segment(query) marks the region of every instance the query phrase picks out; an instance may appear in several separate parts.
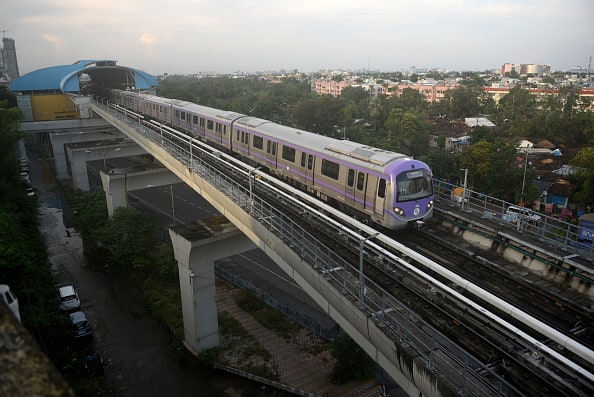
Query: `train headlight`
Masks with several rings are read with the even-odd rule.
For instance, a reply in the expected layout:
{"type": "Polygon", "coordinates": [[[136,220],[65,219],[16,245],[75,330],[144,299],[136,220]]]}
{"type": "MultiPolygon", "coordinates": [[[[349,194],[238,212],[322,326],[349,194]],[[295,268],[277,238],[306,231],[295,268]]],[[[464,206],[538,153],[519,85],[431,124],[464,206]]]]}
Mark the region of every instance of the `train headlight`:
{"type": "Polygon", "coordinates": [[[404,216],[404,210],[398,207],[394,207],[394,211],[397,215],[404,216]]]}
{"type": "Polygon", "coordinates": [[[427,204],[427,210],[431,209],[433,207],[434,203],[433,199],[432,201],[431,199],[427,204]]]}

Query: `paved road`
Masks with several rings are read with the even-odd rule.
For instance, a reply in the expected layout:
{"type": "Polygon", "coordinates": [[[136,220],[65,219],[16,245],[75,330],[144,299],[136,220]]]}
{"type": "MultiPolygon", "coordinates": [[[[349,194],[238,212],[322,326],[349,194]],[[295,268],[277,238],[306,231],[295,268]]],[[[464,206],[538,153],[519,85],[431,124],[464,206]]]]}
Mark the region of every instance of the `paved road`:
{"type": "Polygon", "coordinates": [[[120,283],[112,283],[104,273],[92,271],[87,265],[83,253],[81,240],[74,229],[68,227],[68,211],[60,194],[53,183],[53,177],[33,159],[30,159],[34,186],[38,189],[41,217],[41,229],[47,244],[49,258],[58,280],[73,282],[78,288],[83,308],[87,313],[94,330],[94,338],[90,343],[105,358],[105,378],[108,389],[118,396],[227,396],[231,397],[288,396],[292,394],[273,389],[252,381],[223,372],[200,369],[179,356],[169,345],[169,338],[165,331],[158,326],[145,311],[142,303],[134,292],[120,283]]]}

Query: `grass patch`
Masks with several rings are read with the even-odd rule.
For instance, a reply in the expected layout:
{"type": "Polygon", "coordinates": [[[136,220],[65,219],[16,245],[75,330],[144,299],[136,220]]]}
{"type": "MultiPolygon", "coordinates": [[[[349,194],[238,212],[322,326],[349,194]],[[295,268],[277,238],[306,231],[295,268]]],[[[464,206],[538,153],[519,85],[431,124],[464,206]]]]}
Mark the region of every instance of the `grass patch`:
{"type": "Polygon", "coordinates": [[[261,325],[270,330],[275,332],[284,338],[288,339],[296,335],[299,331],[300,327],[293,321],[289,319],[283,314],[273,309],[251,292],[247,291],[242,291],[235,299],[237,305],[245,311],[251,314],[261,325]]]}

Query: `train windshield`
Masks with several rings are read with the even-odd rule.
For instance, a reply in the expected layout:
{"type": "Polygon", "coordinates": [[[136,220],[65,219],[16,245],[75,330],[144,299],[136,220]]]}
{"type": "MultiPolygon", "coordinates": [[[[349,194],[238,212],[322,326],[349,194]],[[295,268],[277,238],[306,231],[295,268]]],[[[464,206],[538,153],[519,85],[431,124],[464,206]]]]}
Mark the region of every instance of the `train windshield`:
{"type": "Polygon", "coordinates": [[[432,183],[430,171],[426,169],[417,169],[400,173],[396,178],[396,201],[401,202],[421,199],[432,195],[432,183]]]}

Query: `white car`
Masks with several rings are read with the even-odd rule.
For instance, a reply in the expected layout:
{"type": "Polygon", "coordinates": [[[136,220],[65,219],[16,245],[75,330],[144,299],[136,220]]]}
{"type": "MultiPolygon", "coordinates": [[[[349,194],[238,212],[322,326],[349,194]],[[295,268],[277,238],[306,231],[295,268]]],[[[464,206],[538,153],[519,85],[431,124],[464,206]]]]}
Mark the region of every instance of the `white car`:
{"type": "Polygon", "coordinates": [[[59,300],[59,306],[60,310],[68,311],[80,308],[80,301],[76,290],[74,286],[70,285],[66,285],[59,288],[57,292],[58,302],[59,300]]]}
{"type": "Polygon", "coordinates": [[[10,289],[8,285],[0,284],[0,295],[7,306],[8,306],[19,322],[21,321],[20,316],[19,304],[17,299],[10,289]]]}
{"type": "Polygon", "coordinates": [[[528,208],[516,205],[512,205],[507,208],[506,214],[510,222],[515,222],[520,220],[534,224],[538,224],[541,221],[542,217],[535,212],[528,208]]]}

